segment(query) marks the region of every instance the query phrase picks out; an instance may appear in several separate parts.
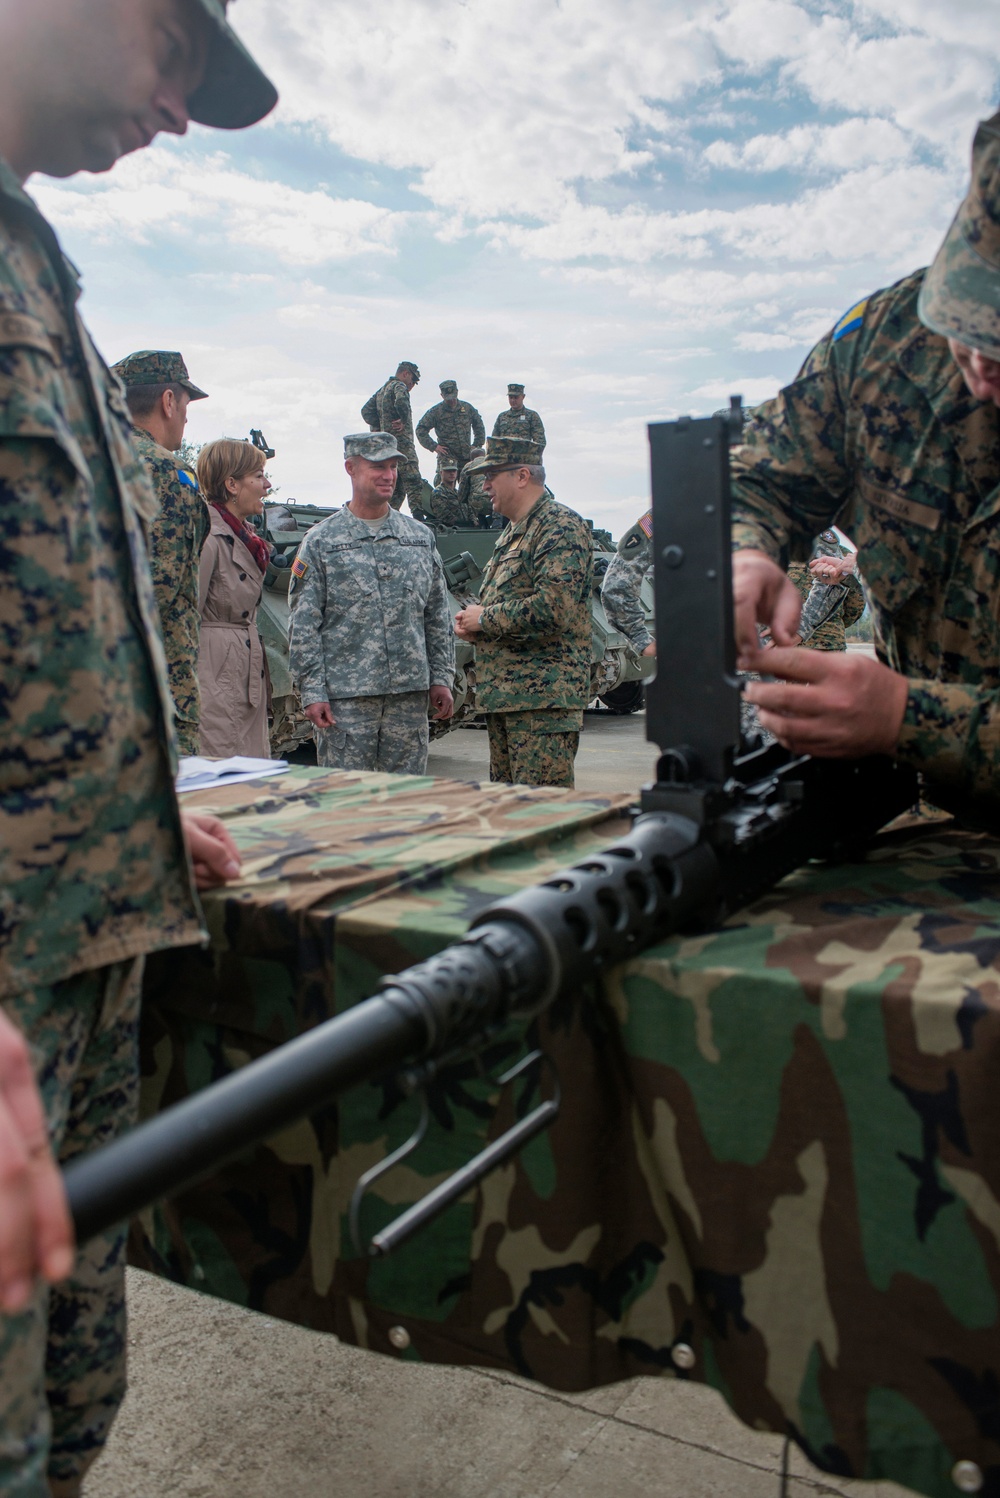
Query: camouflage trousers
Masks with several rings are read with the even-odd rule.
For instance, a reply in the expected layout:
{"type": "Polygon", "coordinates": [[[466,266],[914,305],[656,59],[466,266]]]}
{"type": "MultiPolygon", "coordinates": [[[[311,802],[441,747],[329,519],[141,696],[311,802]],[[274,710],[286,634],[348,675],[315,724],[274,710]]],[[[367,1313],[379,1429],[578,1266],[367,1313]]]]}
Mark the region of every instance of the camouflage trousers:
{"type": "MultiPolygon", "coordinates": [[[[125,1390],[125,1225],[90,1242],[79,1252],[71,1278],[51,1290],[40,1285],[26,1311],[0,1318],[0,1494],[18,1498],[49,1498],[51,1483],[68,1495],[102,1449],[125,1390]]],[[[143,958],[89,972],[3,1000],[4,1009],[30,1042],[54,1151],[62,1164],[110,1139],[136,1122],[138,1087],[137,1037],[143,958]]]]}
{"type": "Polygon", "coordinates": [[[390,502],[397,511],[401,508],[404,496],[411,503],[411,511],[414,505],[420,506],[422,491],[422,480],[418,461],[414,449],[403,439],[397,439],[397,445],[405,457],[398,467],[396,484],[390,502]]]}
{"type": "Polygon", "coordinates": [[[331,700],[330,706],[336,722],[333,728],[315,730],[318,763],[323,767],[423,775],[426,770],[429,741],[428,692],[415,692],[331,700]]]}
{"type": "Polygon", "coordinates": [[[582,724],[582,712],[562,709],[545,709],[520,712],[487,713],[490,759],[490,780],[508,783],[574,788],[574,763],[579,743],[579,731],[582,724]]]}

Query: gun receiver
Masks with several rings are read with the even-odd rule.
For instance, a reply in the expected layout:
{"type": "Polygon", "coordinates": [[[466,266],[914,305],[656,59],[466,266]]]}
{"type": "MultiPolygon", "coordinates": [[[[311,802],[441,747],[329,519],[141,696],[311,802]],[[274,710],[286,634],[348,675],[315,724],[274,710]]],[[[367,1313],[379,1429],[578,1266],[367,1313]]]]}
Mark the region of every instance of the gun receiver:
{"type": "Polygon", "coordinates": [[[265,458],[269,460],[275,458],[275,450],[267,444],[261,429],[251,429],[250,436],[251,443],[260,451],[264,454],[265,458]]]}
{"type": "MultiPolygon", "coordinates": [[[[848,763],[792,756],[777,746],[741,754],[732,625],[728,445],[739,424],[739,400],[728,416],[654,424],[650,429],[659,675],[650,686],[647,734],[661,749],[656,782],[642,791],[640,809],[630,833],[597,855],[483,911],[461,942],[381,983],[375,995],[68,1167],[64,1178],[80,1241],[192,1182],[355,1085],[414,1064],[433,1071],[458,1054],[476,1050],[507,1020],[535,1016],[562,992],[583,987],[598,969],[622,961],[673,933],[710,926],[760,894],[801,863],[856,847],[917,800],[916,776],[885,757],[848,763]]],[[[515,1151],[556,1113],[550,1102],[484,1151],[408,1215],[409,1232],[515,1151]]],[[[405,1235],[398,1222],[369,1251],[380,1252],[405,1235]]]]}

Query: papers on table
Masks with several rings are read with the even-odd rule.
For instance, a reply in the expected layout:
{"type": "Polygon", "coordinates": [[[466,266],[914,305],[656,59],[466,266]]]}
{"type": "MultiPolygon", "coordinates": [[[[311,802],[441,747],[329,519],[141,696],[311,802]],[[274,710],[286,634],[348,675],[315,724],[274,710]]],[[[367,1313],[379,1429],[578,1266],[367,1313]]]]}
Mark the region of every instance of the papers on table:
{"type": "Polygon", "coordinates": [[[180,758],[175,788],[180,793],[236,783],[284,773],[288,768],[288,761],[238,756],[217,760],[194,756],[180,758]]]}

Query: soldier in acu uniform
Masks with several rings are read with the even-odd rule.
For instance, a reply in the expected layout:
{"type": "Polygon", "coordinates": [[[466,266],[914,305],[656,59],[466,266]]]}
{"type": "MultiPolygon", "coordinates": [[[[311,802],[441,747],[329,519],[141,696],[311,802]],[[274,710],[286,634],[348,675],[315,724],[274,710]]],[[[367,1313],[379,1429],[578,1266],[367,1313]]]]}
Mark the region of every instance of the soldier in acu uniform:
{"type": "Polygon", "coordinates": [[[410,361],[401,361],[395,373],[364,405],[360,414],[372,432],[389,433],[395,437],[400,452],[399,480],[390,502],[397,511],[401,506],[404,496],[410,501],[411,509],[419,508],[421,501],[421,477],[415,447],[410,392],[420,380],[420,373],[416,364],[410,361]]]}
{"type": "Polygon", "coordinates": [[[442,400],[424,414],[416,428],[416,436],[421,445],[439,457],[439,473],[444,470],[441,460],[447,456],[457,461],[459,474],[469,461],[473,447],[481,447],[485,439],[485,430],[481,415],[471,403],[459,400],[457,383],[453,379],[440,382],[442,400]]]}
{"type": "Polygon", "coordinates": [[[550,498],[537,444],[518,438],[490,438],[485,456],[473,466],[481,470],[494,508],[509,520],[484,573],[478,604],[466,606],[456,617],[456,633],[477,647],[477,704],[487,712],[491,780],[572,788],[583,710],[590,697],[591,620],[590,601],[593,584],[593,555],[589,526],[579,515],[550,498]]]}
{"type": "Polygon", "coordinates": [[[787,572],[802,597],[802,612],[797,633],[799,642],[812,650],[846,651],[846,631],[861,617],[865,607],[865,595],[855,571],[853,554],[839,543],[834,531],[823,531],[815,541],[812,561],[791,563],[787,572]]]}
{"type": "Polygon", "coordinates": [[[80,170],[103,171],[165,129],[183,134],[189,119],[232,127],[250,124],[272,108],[277,95],[228,27],[220,0],[132,0],[125,6],[78,0],[72,5],[0,5],[0,506],[4,514],[0,778],[3,914],[0,931],[3,1067],[0,1098],[0,1493],[26,1498],[77,1498],[85,1470],[101,1450],[125,1387],[124,1227],[113,1229],[72,1256],[63,1200],[57,1191],[45,1205],[31,1187],[43,1171],[22,1159],[25,1145],[44,1156],[44,1137],[25,1138],[25,1109],[11,1110],[7,1082],[13,1028],[30,1044],[52,1149],[63,1161],[104,1142],[134,1121],[137,1109],[137,1025],[143,959],[149,951],[189,944],[204,937],[185,842],[199,883],[219,882],[239,870],[233,844],[215,819],[181,817],[173,785],[176,762],[166,670],[143,532],[156,507],[146,470],[135,450],[120,385],[101,360],[78,315],[79,281],[23,183],[36,170],[64,178],[80,170]],[[39,1277],[63,1282],[49,1292],[39,1277]]]}
{"type": "Polygon", "coordinates": [[[980,125],[974,144],[971,188],[930,271],[917,273],[853,306],[810,355],[798,376],[775,400],[758,407],[733,458],[734,586],[738,644],[745,665],[783,679],[752,683],[746,692],[759,706],[761,723],[793,750],[832,756],[885,752],[922,770],[928,794],[937,804],[994,824],[1000,807],[1000,547],[996,526],[1000,445],[1000,115],[980,125]],[[792,651],[801,598],[778,564],[781,555],[835,521],[855,542],[880,640],[880,660],[850,653],[792,651]],[[755,623],[769,624],[777,648],[762,655],[756,648],[755,623]]]}
{"type": "Polygon", "coordinates": [[[206,394],[191,382],[183,357],[175,351],[143,351],[129,355],[111,368],[125,387],[135,442],[149,473],[158,502],[158,512],[149,527],[150,561],[167,662],[169,683],[175,711],[175,726],[180,752],[186,756],[199,754],[199,689],[198,682],[199,622],[198,583],[200,555],[209,531],[208,508],[200,493],[196,476],[179,455],[190,401],[206,398],[206,394]]]}
{"type": "Polygon", "coordinates": [[[345,436],[345,466],[353,483],[350,503],[309,530],[292,568],[289,662],[306,715],[314,725],[319,764],[338,768],[424,774],[428,750],[428,697],[436,719],[451,717],[455,662],[454,643],[442,563],[428,527],[389,508],[401,454],[391,434],[378,432],[345,436]]]}
{"type": "Polygon", "coordinates": [[[509,409],[498,414],[494,424],[492,436],[510,436],[532,441],[537,444],[540,454],[544,452],[546,441],[545,431],[540,415],[535,411],[525,406],[525,386],[519,383],[508,383],[508,394],[509,409]]]}

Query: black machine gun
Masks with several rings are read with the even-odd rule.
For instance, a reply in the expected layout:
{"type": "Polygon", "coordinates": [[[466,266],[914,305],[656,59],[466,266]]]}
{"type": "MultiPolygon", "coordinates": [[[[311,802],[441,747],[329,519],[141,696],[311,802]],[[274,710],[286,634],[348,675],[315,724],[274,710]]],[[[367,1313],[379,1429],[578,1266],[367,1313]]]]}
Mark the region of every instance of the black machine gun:
{"type": "Polygon", "coordinates": [[[251,429],[249,440],[253,446],[263,453],[265,459],[269,460],[275,458],[275,450],[267,444],[261,429],[251,429]]]}
{"type": "MultiPolygon", "coordinates": [[[[643,789],[631,832],[598,854],[482,911],[463,940],[381,983],[374,995],[69,1166],[64,1177],[80,1241],[180,1189],[363,1081],[401,1072],[404,1091],[414,1092],[454,1057],[481,1049],[504,1023],[537,1015],[561,993],[581,988],[600,969],[628,958],[673,933],[710,928],[809,859],[834,857],[856,848],[918,799],[915,775],[887,758],[825,761],[791,754],[775,744],[745,753],[740,740],[740,682],[735,669],[730,551],[729,447],[742,428],[738,397],[727,414],[650,425],[658,660],[667,663],[647,688],[647,737],[661,749],[656,781],[643,789]]],[[[541,1105],[372,1240],[368,1252],[385,1252],[516,1151],[556,1115],[557,1100],[541,1105]]],[[[399,1150],[378,1171],[403,1157],[399,1150]]]]}

